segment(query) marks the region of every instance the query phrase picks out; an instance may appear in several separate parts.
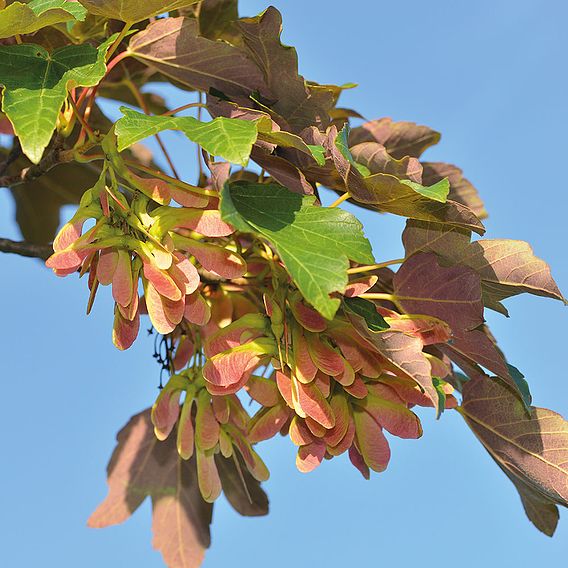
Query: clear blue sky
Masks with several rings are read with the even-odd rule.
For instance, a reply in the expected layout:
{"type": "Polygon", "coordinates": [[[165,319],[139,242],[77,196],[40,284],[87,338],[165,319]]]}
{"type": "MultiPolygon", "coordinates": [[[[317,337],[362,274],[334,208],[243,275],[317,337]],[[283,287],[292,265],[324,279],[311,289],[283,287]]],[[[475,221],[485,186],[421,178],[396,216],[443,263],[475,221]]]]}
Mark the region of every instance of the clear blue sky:
{"type": "MultiPolygon", "coordinates": [[[[298,47],[302,71],[309,79],[333,83],[358,82],[359,88],[347,93],[343,102],[371,118],[385,116],[427,124],[443,132],[442,144],[428,151],[427,158],[457,163],[480,190],[490,212],[488,236],[529,240],[537,253],[551,263],[560,288],[568,292],[566,156],[567,109],[566,30],[568,4],[560,0],[479,0],[475,2],[429,0],[341,2],[337,0],[273,1],[284,15],[286,42],[298,47]]],[[[147,503],[125,525],[100,531],[85,528],[86,518],[106,493],[105,468],[117,429],[134,413],[151,404],[156,394],[157,372],[146,338],[127,353],[120,353],[111,345],[112,307],[108,290],[99,296],[93,315],[85,319],[86,285],[75,278],[57,279],[37,262],[6,255],[1,257],[0,311],[3,323],[0,359],[3,434],[0,440],[0,565],[11,568],[51,567],[70,568],[130,567],[151,568],[163,566],[160,555],[151,548],[150,509],[147,503]]],[[[273,474],[266,486],[271,499],[271,515],[260,519],[242,519],[221,500],[214,509],[213,546],[206,557],[205,568],[246,567],[442,566],[476,567],[549,565],[565,562],[568,549],[568,516],[563,509],[559,530],[551,541],[527,522],[515,490],[455,414],[446,413],[439,422],[424,412],[424,437],[418,441],[392,440],[393,458],[388,471],[365,482],[344,457],[328,462],[312,474],[302,475],[294,469],[294,449],[288,440],[276,440],[260,448],[273,474]]],[[[568,416],[567,336],[568,310],[557,302],[531,297],[509,299],[510,320],[489,313],[489,321],[509,359],[527,375],[536,405],[550,407],[568,416]]],[[[378,260],[400,257],[401,219],[362,214],[378,260]]],[[[0,191],[0,236],[18,238],[11,199],[0,191]]],[[[266,6],[263,1],[243,0],[241,13],[253,16],[266,6]]],[[[173,158],[182,167],[188,162],[181,149],[173,158]]],[[[191,180],[194,172],[186,167],[184,173],[191,180]]]]}

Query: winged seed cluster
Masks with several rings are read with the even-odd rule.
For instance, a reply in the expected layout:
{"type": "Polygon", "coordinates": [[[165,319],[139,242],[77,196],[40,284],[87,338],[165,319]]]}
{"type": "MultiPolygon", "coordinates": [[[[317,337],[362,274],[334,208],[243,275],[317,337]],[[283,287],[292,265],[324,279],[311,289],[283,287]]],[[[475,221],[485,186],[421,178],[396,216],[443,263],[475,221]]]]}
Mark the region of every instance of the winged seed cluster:
{"type": "Polygon", "coordinates": [[[296,467],[306,473],[344,452],[365,478],[386,468],[391,455],[386,434],[415,439],[423,434],[413,406],[458,410],[484,446],[517,487],[530,520],[551,536],[559,519],[557,505],[568,505],[568,425],[557,413],[533,407],[525,378],[507,361],[484,321],[485,308],[508,314],[502,300],[524,292],[564,301],[547,267],[523,241],[483,239],[486,212],[477,191],[454,165],[420,161],[421,154],[441,137],[428,127],[384,118],[363,123],[358,112],[337,105],[344,86],[315,84],[299,76],[296,51],[280,43],[281,15],[273,7],[254,18],[239,18],[236,0],[153,1],[35,0],[27,3],[12,2],[0,10],[0,82],[2,89],[2,131],[14,137],[6,184],[13,187],[23,233],[31,241],[53,241],[53,253],[45,263],[59,276],[87,276],[90,311],[100,286],[111,286],[115,303],[113,341],[120,350],[130,348],[139,333],[141,315],[146,315],[167,349],[159,358],[170,376],[152,408],[132,418],[118,436],[118,445],[109,465],[109,495],[89,521],[99,527],[122,522],[149,496],[153,502],[154,543],[170,567],[199,566],[208,543],[213,501],[224,491],[231,504],[243,515],[267,514],[269,502],[259,484],[270,476],[256,445],[281,433],[297,447],[296,467]],[[346,200],[371,210],[408,218],[403,236],[406,258],[376,261],[358,219],[338,206],[346,200]],[[164,130],[178,130],[199,147],[205,168],[194,185],[180,179],[159,136],[164,130]],[[199,93],[183,107],[168,110],[161,98],[141,89],[156,79],[199,93]],[[161,170],[137,143],[155,135],[174,174],[161,170]],[[44,224],[29,225],[20,207],[29,196],[44,213],[44,224]],[[122,117],[113,124],[104,114],[99,96],[123,102],[122,117]],[[55,236],[59,207],[66,202],[79,203],[74,215],[55,236]],[[339,194],[335,204],[323,208],[319,196],[324,187],[339,194]],[[53,185],[74,185],[66,199],[49,198],[53,185]],[[179,113],[198,108],[198,118],[179,113]],[[201,121],[202,109],[211,114],[211,121],[201,121]]]}

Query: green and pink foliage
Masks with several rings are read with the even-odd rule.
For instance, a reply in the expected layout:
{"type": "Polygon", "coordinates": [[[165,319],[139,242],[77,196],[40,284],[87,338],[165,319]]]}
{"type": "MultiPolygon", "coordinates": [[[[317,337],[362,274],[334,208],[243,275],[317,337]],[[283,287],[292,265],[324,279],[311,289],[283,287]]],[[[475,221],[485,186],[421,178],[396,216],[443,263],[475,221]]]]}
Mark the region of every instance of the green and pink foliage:
{"type": "Polygon", "coordinates": [[[518,490],[529,519],[543,532],[552,536],[558,520],[558,505],[568,505],[567,421],[549,410],[532,407],[527,381],[507,361],[484,321],[486,308],[507,314],[503,300],[523,292],[564,301],[546,263],[535,256],[527,242],[481,238],[486,211],[478,192],[455,165],[421,161],[422,153],[441,139],[439,133],[425,126],[383,118],[364,122],[357,112],[337,105],[344,87],[307,82],[299,73],[296,50],[281,43],[282,16],[272,6],[255,18],[239,18],[237,0],[45,2],[41,10],[36,2],[0,9],[0,31],[10,24],[14,31],[1,42],[0,80],[3,90],[0,130],[14,138],[13,158],[7,161],[21,231],[30,241],[53,245],[46,263],[58,276],[87,276],[89,313],[100,285],[110,287],[114,305],[113,342],[121,351],[133,346],[145,314],[164,349],[154,355],[169,377],[152,408],[132,418],[121,432],[108,469],[109,494],[88,522],[99,528],[125,521],[148,496],[153,502],[154,545],[171,568],[199,567],[208,546],[213,503],[222,492],[240,514],[252,516],[268,513],[268,500],[260,485],[270,474],[259,453],[260,443],[282,434],[297,448],[296,468],[305,473],[344,453],[365,479],[386,469],[391,459],[390,436],[416,440],[424,433],[414,407],[432,408],[438,419],[444,410],[456,409],[518,490]],[[339,207],[343,201],[409,219],[402,235],[406,258],[376,261],[358,217],[339,207]],[[170,162],[161,131],[175,130],[199,147],[199,171],[194,185],[160,169],[138,142],[154,135],[170,162]],[[156,79],[199,93],[199,103],[188,93],[188,104],[173,110],[146,87],[156,79]],[[97,105],[99,95],[128,105],[114,125],[97,105]],[[30,50],[35,52],[37,75],[25,77],[13,71],[30,50]],[[72,55],[57,78],[45,65],[46,56],[59,60],[67,48],[72,55]],[[61,206],[76,203],[76,212],[55,235],[61,206]],[[320,195],[324,187],[340,195],[331,206],[323,208],[320,195]],[[41,104],[47,118],[27,128],[41,104]],[[196,106],[197,118],[178,114],[196,106]],[[29,104],[12,104],[18,91],[29,104]],[[47,76],[47,87],[38,90],[36,83],[47,76]],[[54,194],[54,183],[70,189],[54,194]],[[29,221],[42,212],[44,224],[29,221]],[[18,9],[27,19],[14,19],[18,9]],[[206,110],[213,120],[200,120],[206,110]]]}

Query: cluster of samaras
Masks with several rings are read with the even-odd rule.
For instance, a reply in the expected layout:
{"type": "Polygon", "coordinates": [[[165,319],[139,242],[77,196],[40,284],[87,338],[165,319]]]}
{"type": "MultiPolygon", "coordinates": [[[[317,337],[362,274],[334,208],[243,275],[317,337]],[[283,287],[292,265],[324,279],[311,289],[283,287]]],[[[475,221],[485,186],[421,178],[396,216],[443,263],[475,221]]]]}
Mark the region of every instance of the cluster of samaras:
{"type": "MultiPolygon", "coordinates": [[[[422,432],[419,420],[410,409],[413,405],[433,406],[432,401],[409,376],[390,362],[373,342],[371,332],[347,308],[341,308],[332,320],[327,320],[304,301],[273,249],[266,242],[236,231],[221,218],[217,187],[178,189],[158,179],[136,176],[111,148],[106,150],[109,156],[97,185],[86,192],[74,217],[61,230],[54,243],[55,252],[46,263],[61,277],[78,271],[88,275],[90,310],[98,285],[111,285],[115,306],[113,339],[117,348],[126,349],[134,342],[139,330],[141,313],[147,313],[155,330],[169,339],[167,365],[172,374],[153,407],[152,418],[158,439],[165,440],[177,424],[177,445],[180,456],[189,460],[195,453],[202,497],[211,502],[222,492],[214,457],[219,453],[228,458],[237,450],[253,476],[260,481],[267,479],[268,470],[252,446],[279,433],[288,435],[298,448],[297,465],[303,473],[315,469],[323,460],[347,452],[353,464],[368,478],[370,469],[383,472],[389,461],[390,449],[382,429],[402,438],[419,438],[422,432]],[[261,406],[251,418],[239,396],[243,390],[261,406]],[[177,201],[182,207],[169,205],[170,199],[177,201]],[[132,196],[127,201],[121,187],[132,196]]],[[[449,326],[430,316],[407,316],[378,305],[376,309],[389,328],[426,346],[450,340],[449,326]]],[[[443,405],[455,406],[451,386],[441,379],[452,371],[448,362],[426,353],[443,405]]],[[[355,299],[378,285],[379,275],[352,278],[341,297],[355,299]]]]}

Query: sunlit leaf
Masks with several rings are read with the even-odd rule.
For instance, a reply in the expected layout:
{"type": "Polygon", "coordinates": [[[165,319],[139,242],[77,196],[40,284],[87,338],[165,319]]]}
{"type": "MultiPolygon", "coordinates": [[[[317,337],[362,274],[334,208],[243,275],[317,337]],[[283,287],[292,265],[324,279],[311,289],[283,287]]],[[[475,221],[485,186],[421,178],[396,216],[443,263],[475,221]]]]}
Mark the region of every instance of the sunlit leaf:
{"type": "Polygon", "coordinates": [[[80,4],[66,0],[33,0],[27,3],[14,2],[5,8],[0,10],[0,38],[5,38],[20,34],[30,34],[44,27],[73,20],[84,20],[87,12],[80,4]]]}
{"type": "Polygon", "coordinates": [[[329,294],[335,291],[343,291],[347,284],[347,270],[350,259],[362,263],[372,263],[373,258],[369,242],[364,236],[361,225],[354,216],[340,209],[319,208],[313,206],[314,198],[295,194],[283,187],[272,184],[256,184],[244,182],[237,182],[224,187],[221,208],[223,219],[242,231],[256,233],[266,238],[276,249],[291,276],[306,300],[326,318],[331,319],[339,307],[340,300],[330,298],[329,294]]]}
{"type": "Polygon", "coordinates": [[[137,112],[126,107],[120,107],[124,116],[117,121],[115,128],[120,152],[136,142],[165,130],[180,130],[191,140],[199,145],[213,156],[222,157],[228,161],[245,166],[248,162],[252,146],[257,137],[257,128],[256,123],[244,120],[219,117],[209,122],[202,122],[192,117],[150,116],[137,112]]]}
{"type": "Polygon", "coordinates": [[[403,239],[407,256],[417,251],[434,252],[443,259],[457,265],[467,266],[476,271],[482,280],[484,304],[499,311],[505,310],[499,303],[504,299],[524,292],[561,300],[564,299],[553,278],[547,263],[536,256],[528,243],[521,241],[501,239],[481,239],[472,243],[468,233],[455,228],[432,223],[409,221],[403,235],[403,239]]]}
{"type": "Polygon", "coordinates": [[[109,45],[108,40],[97,49],[90,45],[71,45],[58,49],[50,54],[43,47],[32,44],[0,46],[0,82],[3,86],[2,110],[9,118],[20,141],[23,150],[33,163],[39,162],[56,126],[58,114],[67,96],[67,88],[75,86],[89,86],[96,85],[106,72],[104,58],[109,45]]]}
{"type": "Polygon", "coordinates": [[[401,159],[407,156],[418,157],[429,147],[438,143],[441,137],[439,133],[427,127],[410,122],[394,122],[389,118],[384,118],[368,122],[359,127],[353,129],[350,134],[349,141],[350,146],[366,142],[377,142],[383,145],[391,156],[396,159],[401,159]]]}
{"type": "Polygon", "coordinates": [[[135,23],[156,15],[197,4],[200,0],[176,0],[172,1],[148,0],[79,0],[79,2],[93,14],[130,23],[135,23]]]}
{"type": "Polygon", "coordinates": [[[464,177],[461,169],[453,165],[437,162],[422,162],[422,183],[425,185],[431,185],[447,177],[451,185],[448,199],[466,206],[480,219],[485,219],[488,215],[482,200],[476,188],[464,177]]]}
{"type": "Polygon", "coordinates": [[[329,120],[328,115],[329,109],[333,107],[333,90],[324,88],[319,91],[310,91],[304,79],[298,72],[298,62],[296,49],[281,44],[282,16],[274,7],[270,7],[257,17],[239,20],[237,26],[241,33],[244,46],[252,58],[262,70],[267,84],[271,93],[276,100],[270,107],[288,123],[294,132],[298,132],[307,127],[317,124],[326,125],[329,120]]]}
{"type": "Polygon", "coordinates": [[[354,193],[350,187],[350,192],[356,201],[375,206],[378,210],[419,220],[430,221],[466,228],[482,234],[485,230],[479,219],[466,207],[458,203],[444,199],[450,187],[447,180],[440,182],[438,186],[431,187],[417,186],[407,180],[401,180],[392,175],[378,173],[364,178],[364,190],[354,193]]]}

